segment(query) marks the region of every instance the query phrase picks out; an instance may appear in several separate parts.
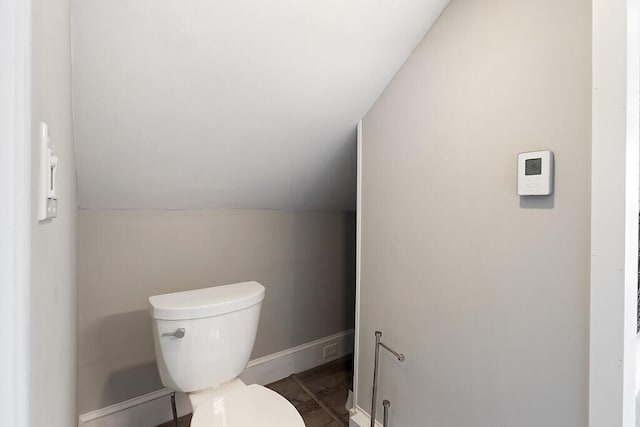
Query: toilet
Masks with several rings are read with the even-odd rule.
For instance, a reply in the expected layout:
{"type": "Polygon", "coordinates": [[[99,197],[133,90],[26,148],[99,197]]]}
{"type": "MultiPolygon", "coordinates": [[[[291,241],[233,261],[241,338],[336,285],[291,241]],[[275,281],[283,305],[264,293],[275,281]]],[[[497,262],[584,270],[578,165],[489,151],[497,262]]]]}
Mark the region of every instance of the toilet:
{"type": "Polygon", "coordinates": [[[191,427],[305,427],[304,421],[293,405],[276,392],[256,384],[247,385],[238,378],[246,367],[255,341],[262,300],[266,290],[261,284],[253,281],[154,296],[149,298],[153,323],[153,336],[158,368],[162,382],[168,389],[187,393],[193,410],[191,427]]]}

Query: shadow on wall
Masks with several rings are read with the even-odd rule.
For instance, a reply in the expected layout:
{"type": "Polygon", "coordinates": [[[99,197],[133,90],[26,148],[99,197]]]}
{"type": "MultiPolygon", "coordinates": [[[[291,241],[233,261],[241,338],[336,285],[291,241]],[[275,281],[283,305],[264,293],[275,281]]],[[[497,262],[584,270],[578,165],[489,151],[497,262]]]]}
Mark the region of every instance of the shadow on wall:
{"type": "MultiPolygon", "coordinates": [[[[152,320],[148,310],[140,310],[111,316],[103,318],[98,327],[101,352],[105,355],[111,354],[113,360],[120,361],[125,365],[131,358],[131,343],[136,343],[136,350],[147,355],[149,362],[112,371],[104,385],[102,401],[113,402],[121,401],[155,391],[163,388],[156,365],[154,354],[152,331],[152,320]]],[[[145,359],[142,355],[138,359],[145,359]]]]}
{"type": "MultiPolygon", "coordinates": [[[[281,286],[270,286],[269,275],[256,278],[267,287],[267,297],[272,305],[277,301],[280,308],[274,311],[263,306],[258,333],[257,342],[271,339],[269,329],[260,329],[270,325],[272,329],[279,324],[268,316],[283,316],[291,322],[286,332],[291,347],[352,328],[354,324],[355,288],[355,213],[348,212],[337,218],[334,214],[320,213],[308,214],[294,220],[292,234],[292,257],[283,258],[284,265],[278,266],[284,274],[281,286]]],[[[148,309],[110,315],[96,319],[92,348],[88,344],[87,360],[91,365],[85,380],[86,387],[100,388],[100,405],[112,404],[153,392],[163,388],[156,365],[152,331],[152,320],[148,309]]],[[[255,273],[245,279],[252,279],[255,273]]]]}
{"type": "Polygon", "coordinates": [[[148,311],[147,296],[256,279],[266,288],[252,359],[277,353],[352,328],[354,323],[353,305],[354,297],[355,215],[351,212],[290,212],[266,210],[204,210],[200,211],[80,211],[79,312],[79,385],[78,408],[82,414],[163,388],[155,364],[151,317],[148,311]]]}
{"type": "Polygon", "coordinates": [[[548,196],[520,196],[520,208],[527,209],[554,209],[555,193],[548,196]]]}
{"type": "Polygon", "coordinates": [[[309,228],[308,217],[304,222],[296,221],[295,228],[293,268],[293,292],[286,296],[290,301],[290,308],[293,312],[291,318],[300,320],[315,319],[311,321],[298,321],[291,325],[290,339],[298,345],[334,333],[353,328],[354,322],[355,288],[355,213],[344,213],[341,222],[341,233],[331,233],[332,225],[325,222],[322,215],[318,215],[313,226],[309,228]],[[329,244],[316,244],[331,235],[334,241],[329,244]]]}
{"type": "Polygon", "coordinates": [[[344,246],[345,250],[344,257],[344,278],[346,302],[343,307],[345,311],[344,315],[350,328],[355,327],[355,313],[356,277],[356,213],[345,214],[346,231],[344,234],[344,246]]]}
{"type": "Polygon", "coordinates": [[[127,368],[113,373],[109,378],[104,391],[105,394],[104,398],[110,401],[120,400],[122,396],[126,396],[125,400],[156,391],[160,390],[164,387],[160,380],[157,367],[155,360],[151,362],[127,368]]]}

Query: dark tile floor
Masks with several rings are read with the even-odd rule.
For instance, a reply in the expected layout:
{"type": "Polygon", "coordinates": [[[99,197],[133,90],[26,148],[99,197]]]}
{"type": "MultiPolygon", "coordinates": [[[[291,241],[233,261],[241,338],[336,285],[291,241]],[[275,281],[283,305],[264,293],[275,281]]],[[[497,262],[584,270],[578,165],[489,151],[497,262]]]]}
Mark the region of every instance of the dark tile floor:
{"type": "MultiPolygon", "coordinates": [[[[279,393],[292,403],[301,414],[307,427],[347,427],[349,415],[345,405],[348,396],[348,392],[352,385],[352,358],[349,356],[298,374],[295,374],[266,386],[279,393]]],[[[179,419],[179,427],[189,427],[191,415],[187,415],[179,419]]],[[[173,422],[169,422],[157,427],[174,427],[173,422]]]]}

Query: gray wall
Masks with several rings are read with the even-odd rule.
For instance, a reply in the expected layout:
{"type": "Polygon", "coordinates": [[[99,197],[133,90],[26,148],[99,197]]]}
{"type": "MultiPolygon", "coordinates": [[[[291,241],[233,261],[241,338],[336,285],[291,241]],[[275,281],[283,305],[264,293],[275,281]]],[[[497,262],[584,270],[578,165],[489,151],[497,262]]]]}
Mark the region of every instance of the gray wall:
{"type": "Polygon", "coordinates": [[[256,279],[267,288],[253,358],[270,354],[353,327],[355,217],[348,213],[301,213],[267,210],[131,211],[103,210],[80,210],[79,239],[79,413],[83,413],[162,388],[155,363],[147,298],[152,295],[256,279]]]}
{"type": "Polygon", "coordinates": [[[30,327],[31,363],[31,426],[66,427],[76,425],[77,320],[77,206],[73,136],[71,128],[70,54],[69,39],[69,0],[32,0],[32,207],[32,274],[30,327]],[[59,162],[57,178],[58,204],[58,217],[49,223],[39,223],[36,218],[39,177],[39,121],[45,121],[49,124],[51,138],[56,145],[59,162]]]}
{"type": "Polygon", "coordinates": [[[385,356],[382,360],[379,397],[392,401],[392,421],[394,426],[579,427],[587,426],[590,157],[591,3],[577,0],[453,0],[363,121],[362,298],[359,405],[369,410],[374,329],[383,330],[383,340],[408,356],[402,365],[385,356]],[[516,153],[547,148],[556,152],[556,188],[554,196],[531,199],[516,196],[516,153]]]}

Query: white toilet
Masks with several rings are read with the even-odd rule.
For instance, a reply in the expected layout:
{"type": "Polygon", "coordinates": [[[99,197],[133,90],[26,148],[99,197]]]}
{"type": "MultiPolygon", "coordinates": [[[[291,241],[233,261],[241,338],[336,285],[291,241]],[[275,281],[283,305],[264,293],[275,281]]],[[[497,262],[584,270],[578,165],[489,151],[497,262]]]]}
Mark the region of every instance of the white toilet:
{"type": "Polygon", "coordinates": [[[255,340],[261,306],[265,291],[264,287],[255,281],[154,296],[149,298],[153,320],[153,332],[156,356],[162,383],[171,390],[187,392],[193,409],[192,427],[304,427],[304,423],[300,415],[291,403],[275,392],[260,385],[246,385],[238,377],[247,365],[255,340]]]}

